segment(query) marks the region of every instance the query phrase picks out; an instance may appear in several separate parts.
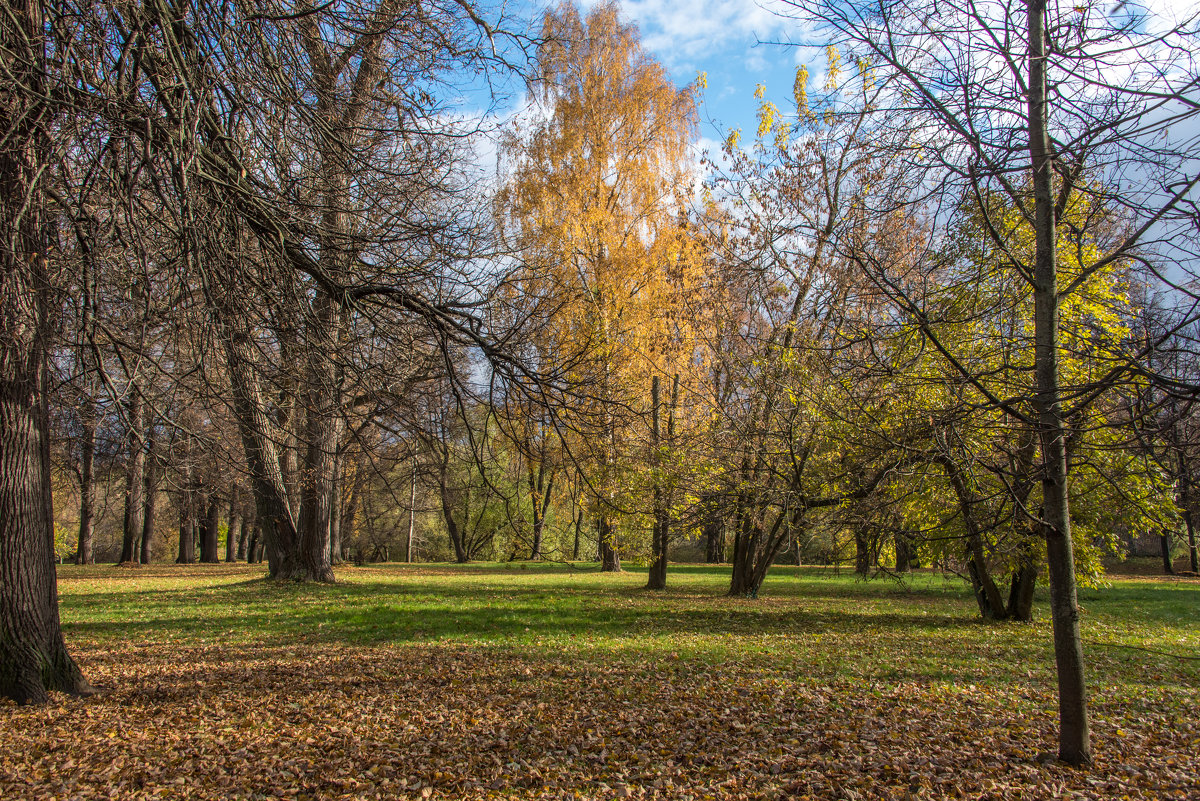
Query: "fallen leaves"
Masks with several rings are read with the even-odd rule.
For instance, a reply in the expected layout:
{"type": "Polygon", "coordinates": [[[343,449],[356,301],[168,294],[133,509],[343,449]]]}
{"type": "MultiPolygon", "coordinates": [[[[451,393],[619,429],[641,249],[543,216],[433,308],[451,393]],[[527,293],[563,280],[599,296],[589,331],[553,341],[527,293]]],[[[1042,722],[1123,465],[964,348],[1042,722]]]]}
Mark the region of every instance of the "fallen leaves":
{"type": "Polygon", "coordinates": [[[1200,784],[1189,768],[1200,728],[1180,713],[1200,699],[1160,695],[1131,702],[1109,692],[1096,699],[1098,764],[1082,771],[1037,761],[1036,749],[1054,740],[1053,698],[1031,690],[1015,694],[935,683],[808,682],[786,672],[734,662],[716,666],[672,660],[672,670],[639,659],[597,660],[585,651],[533,658],[502,647],[427,644],[381,647],[322,645],[299,648],[205,647],[81,652],[86,671],[112,690],[92,699],[60,699],[44,708],[0,707],[0,798],[647,798],[1195,798],[1200,784]]]}

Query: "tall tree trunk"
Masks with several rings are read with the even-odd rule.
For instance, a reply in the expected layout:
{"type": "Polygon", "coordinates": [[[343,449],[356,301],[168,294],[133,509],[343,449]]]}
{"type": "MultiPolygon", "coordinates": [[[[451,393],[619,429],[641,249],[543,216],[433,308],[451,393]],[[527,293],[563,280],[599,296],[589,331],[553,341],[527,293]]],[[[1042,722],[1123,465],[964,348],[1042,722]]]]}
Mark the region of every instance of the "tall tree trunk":
{"type": "Polygon", "coordinates": [[[1178,452],[1178,458],[1181,490],[1180,491],[1180,504],[1186,528],[1189,552],[1190,570],[1194,573],[1200,573],[1200,561],[1192,512],[1191,473],[1181,448],[1178,452]]]}
{"type": "Polygon", "coordinates": [[[96,484],[94,472],[94,461],[96,446],[96,438],[97,418],[94,401],[89,398],[83,401],[85,408],[82,417],[81,463],[80,476],[80,501],[78,539],[75,564],[94,564],[93,548],[95,519],[96,484]]]}
{"type": "Polygon", "coordinates": [[[50,690],[84,694],[94,692],[67,651],[61,630],[56,587],[47,395],[47,358],[54,311],[49,305],[56,292],[48,265],[49,238],[44,227],[42,193],[37,181],[48,158],[50,112],[41,102],[47,96],[42,6],[35,0],[16,0],[0,16],[0,74],[8,93],[0,109],[0,234],[0,694],[22,704],[46,702],[50,690]]]}
{"type": "Polygon", "coordinates": [[[305,579],[306,573],[299,556],[299,539],[290,503],[278,446],[272,434],[272,424],[264,409],[262,393],[253,361],[254,345],[244,327],[231,326],[225,348],[235,412],[250,475],[257,524],[260,528],[262,546],[267,558],[269,576],[278,579],[305,579]]]}
{"type": "Polygon", "coordinates": [[[119,564],[136,563],[138,556],[136,548],[143,526],[145,475],[145,453],[143,409],[143,398],[140,388],[135,381],[130,383],[131,396],[128,405],[128,416],[126,482],[122,546],[119,564]]]}
{"type": "Polygon", "coordinates": [[[453,509],[447,484],[444,478],[440,481],[440,492],[444,523],[455,554],[456,561],[461,564],[467,563],[469,559],[464,547],[461,533],[457,523],[454,518],[453,509]]]}
{"type": "Polygon", "coordinates": [[[341,532],[344,504],[343,497],[344,457],[343,448],[340,444],[335,455],[333,480],[331,484],[329,550],[329,560],[332,567],[342,563],[342,536],[341,532]]]}
{"type": "Polygon", "coordinates": [[[159,470],[157,428],[150,419],[147,432],[148,443],[145,470],[144,507],[142,518],[142,530],[140,538],[140,560],[142,564],[150,564],[153,556],[153,545],[157,508],[156,501],[159,470]]]}
{"type": "MultiPolygon", "coordinates": [[[[649,572],[647,589],[665,589],[668,557],[669,533],[669,502],[667,489],[663,485],[660,427],[661,407],[661,388],[659,376],[652,377],[651,393],[652,405],[651,432],[652,464],[655,471],[652,547],[653,562],[649,572]]],[[[673,422],[674,408],[678,393],[679,377],[675,375],[668,412],[667,442],[669,446],[673,439],[673,422]]]]}
{"type": "Polygon", "coordinates": [[[405,552],[405,563],[412,563],[413,559],[413,555],[412,551],[415,528],[415,508],[417,484],[417,466],[415,458],[412,465],[412,471],[410,489],[410,510],[405,552]]]}
{"type": "Polygon", "coordinates": [[[337,370],[332,355],[338,343],[339,310],[333,299],[324,290],[317,290],[313,312],[308,324],[305,421],[306,447],[304,468],[301,473],[300,553],[305,579],[332,583],[335,579],[329,557],[329,543],[336,453],[340,436],[338,412],[337,370]]]}
{"type": "Polygon", "coordinates": [[[1066,427],[1062,418],[1058,365],[1059,298],[1057,289],[1056,226],[1053,187],[1053,157],[1048,130],[1049,100],[1047,85],[1047,0],[1027,0],[1029,86],[1028,111],[1035,218],[1034,312],[1036,393],[1035,402],[1041,443],[1044,532],[1046,539],[1059,700],[1059,759],[1071,764],[1089,763],[1092,758],[1068,494],[1066,448],[1066,427]]]}
{"type": "Polygon", "coordinates": [[[196,507],[195,493],[190,489],[185,488],[181,493],[179,503],[179,536],[177,564],[190,564],[195,561],[194,538],[196,507]]]}
{"type": "Polygon", "coordinates": [[[230,563],[237,561],[237,549],[238,543],[241,538],[242,521],[240,493],[238,484],[234,482],[231,486],[227,517],[228,524],[227,533],[225,562],[230,563]]]}

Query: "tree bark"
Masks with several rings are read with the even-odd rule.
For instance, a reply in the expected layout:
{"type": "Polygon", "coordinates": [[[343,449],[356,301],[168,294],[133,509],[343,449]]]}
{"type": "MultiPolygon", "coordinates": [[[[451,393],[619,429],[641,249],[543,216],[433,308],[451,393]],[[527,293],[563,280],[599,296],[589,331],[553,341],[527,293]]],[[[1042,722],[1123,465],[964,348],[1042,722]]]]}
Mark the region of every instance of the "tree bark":
{"type": "Polygon", "coordinates": [[[200,563],[219,563],[219,537],[220,503],[214,493],[209,499],[204,508],[205,512],[200,524],[200,563]]]}
{"type": "Polygon", "coordinates": [[[136,382],[130,382],[131,395],[128,405],[128,424],[127,439],[128,459],[126,467],[125,509],[124,513],[122,547],[118,562],[122,564],[136,563],[138,558],[137,545],[143,529],[145,473],[145,449],[142,393],[136,382]]]}
{"type": "Polygon", "coordinates": [[[58,289],[52,281],[42,191],[37,182],[48,159],[50,114],[42,99],[48,95],[45,78],[46,55],[41,4],[33,0],[17,0],[0,17],[0,68],[7,94],[0,106],[0,134],[5,144],[0,150],[0,694],[22,704],[46,702],[50,690],[82,695],[94,692],[65,648],[59,618],[55,566],[47,395],[49,342],[55,315],[51,303],[58,289]]]}
{"type": "Polygon", "coordinates": [[[1029,85],[1028,110],[1030,152],[1035,215],[1034,309],[1036,394],[1035,400],[1042,454],[1043,526],[1046,539],[1059,700],[1059,759],[1071,764],[1090,763],[1092,758],[1068,494],[1066,448],[1066,427],[1062,418],[1058,368],[1059,299],[1057,290],[1056,227],[1053,187],[1053,159],[1048,130],[1049,99],[1047,84],[1046,0],[1027,0],[1029,85]]]}
{"type": "Polygon", "coordinates": [[[911,561],[912,554],[910,541],[907,535],[898,532],[894,535],[895,561],[895,571],[898,573],[905,573],[910,572],[912,568],[911,561]]]}
{"type": "Polygon", "coordinates": [[[153,556],[153,543],[157,512],[156,502],[158,474],[158,451],[157,430],[151,420],[147,432],[148,443],[145,468],[144,507],[142,518],[142,529],[140,539],[140,560],[142,564],[150,564],[153,556]]]}
{"type": "Polygon", "coordinates": [[[720,564],[724,562],[725,541],[724,532],[724,521],[715,517],[707,520],[704,525],[704,534],[706,541],[706,563],[711,564],[720,564]]]}
{"type": "Polygon", "coordinates": [[[94,472],[94,461],[96,446],[96,420],[95,403],[89,398],[84,401],[85,407],[81,421],[82,425],[79,522],[78,539],[75,563],[80,565],[94,563],[93,547],[95,519],[96,484],[94,472]]]}
{"type": "MultiPolygon", "coordinates": [[[[196,492],[185,484],[185,488],[181,491],[179,501],[179,536],[177,564],[190,564],[195,561],[196,492]]],[[[190,482],[190,477],[185,477],[185,482],[190,482]]]]}
{"type": "Polygon", "coordinates": [[[1170,537],[1170,533],[1168,529],[1164,528],[1160,532],[1159,539],[1161,556],[1164,574],[1171,575],[1175,573],[1172,562],[1170,537]]]}
{"type": "Polygon", "coordinates": [[[241,538],[241,530],[243,524],[238,486],[236,482],[231,485],[227,517],[228,525],[227,532],[225,561],[230,564],[238,560],[237,551],[238,543],[241,538]]]}
{"type": "Polygon", "coordinates": [[[405,563],[412,563],[413,559],[413,555],[412,551],[415,528],[415,508],[417,484],[417,466],[415,458],[412,464],[412,470],[410,488],[410,510],[405,551],[405,563]]]}
{"type": "Polygon", "coordinates": [[[602,513],[598,519],[598,544],[602,572],[622,572],[621,564],[615,541],[615,530],[607,513],[602,513]]]}

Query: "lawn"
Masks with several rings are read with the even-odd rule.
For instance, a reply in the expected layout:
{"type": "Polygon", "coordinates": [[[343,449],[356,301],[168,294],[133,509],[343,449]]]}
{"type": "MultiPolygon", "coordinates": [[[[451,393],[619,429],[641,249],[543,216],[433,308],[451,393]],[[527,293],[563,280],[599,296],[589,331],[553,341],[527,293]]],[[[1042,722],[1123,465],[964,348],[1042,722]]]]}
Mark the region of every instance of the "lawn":
{"type": "Polygon", "coordinates": [[[276,585],[263,580],[261,566],[63,567],[58,580],[67,642],[101,695],[85,699],[57,698],[46,708],[0,707],[0,798],[625,798],[1197,798],[1200,790],[1193,763],[1200,742],[1200,582],[1114,575],[1106,588],[1081,591],[1097,762],[1084,770],[1053,763],[1056,721],[1053,664],[1044,595],[1034,624],[982,624],[963,584],[934,574],[861,582],[848,572],[817,568],[777,568],[757,600],[724,598],[728,568],[672,565],[667,592],[644,591],[645,570],[608,575],[567,565],[343,566],[336,586],[276,585]]]}

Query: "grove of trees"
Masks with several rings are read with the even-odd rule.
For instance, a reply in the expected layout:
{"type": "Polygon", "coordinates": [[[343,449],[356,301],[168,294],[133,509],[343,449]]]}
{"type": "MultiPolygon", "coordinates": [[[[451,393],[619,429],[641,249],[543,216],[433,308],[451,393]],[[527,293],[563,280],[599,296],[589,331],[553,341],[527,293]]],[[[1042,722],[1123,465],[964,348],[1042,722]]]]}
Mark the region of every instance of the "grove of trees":
{"type": "Polygon", "coordinates": [[[786,101],[760,85],[757,131],[730,131],[719,154],[695,151],[706,79],[677,86],[613,3],[554,6],[531,24],[486,1],[248,0],[223,4],[23,0],[0,11],[0,348],[0,693],[21,703],[46,701],[48,691],[93,692],[62,641],[54,562],[264,561],[271,579],[330,582],[343,561],[537,559],[650,565],[650,589],[668,585],[668,556],[730,563],[730,595],[756,597],[771,566],[783,560],[849,563],[865,577],[934,567],[963,576],[986,619],[1031,620],[1035,585],[1048,581],[1059,685],[1062,760],[1092,759],[1076,583],[1099,578],[1102,558],[1150,535],[1172,570],[1172,540],[1186,542],[1195,573],[1200,363],[1197,345],[1198,16],[1172,18],[1128,4],[783,1],[776,10],[812,36],[786,101]]]}

